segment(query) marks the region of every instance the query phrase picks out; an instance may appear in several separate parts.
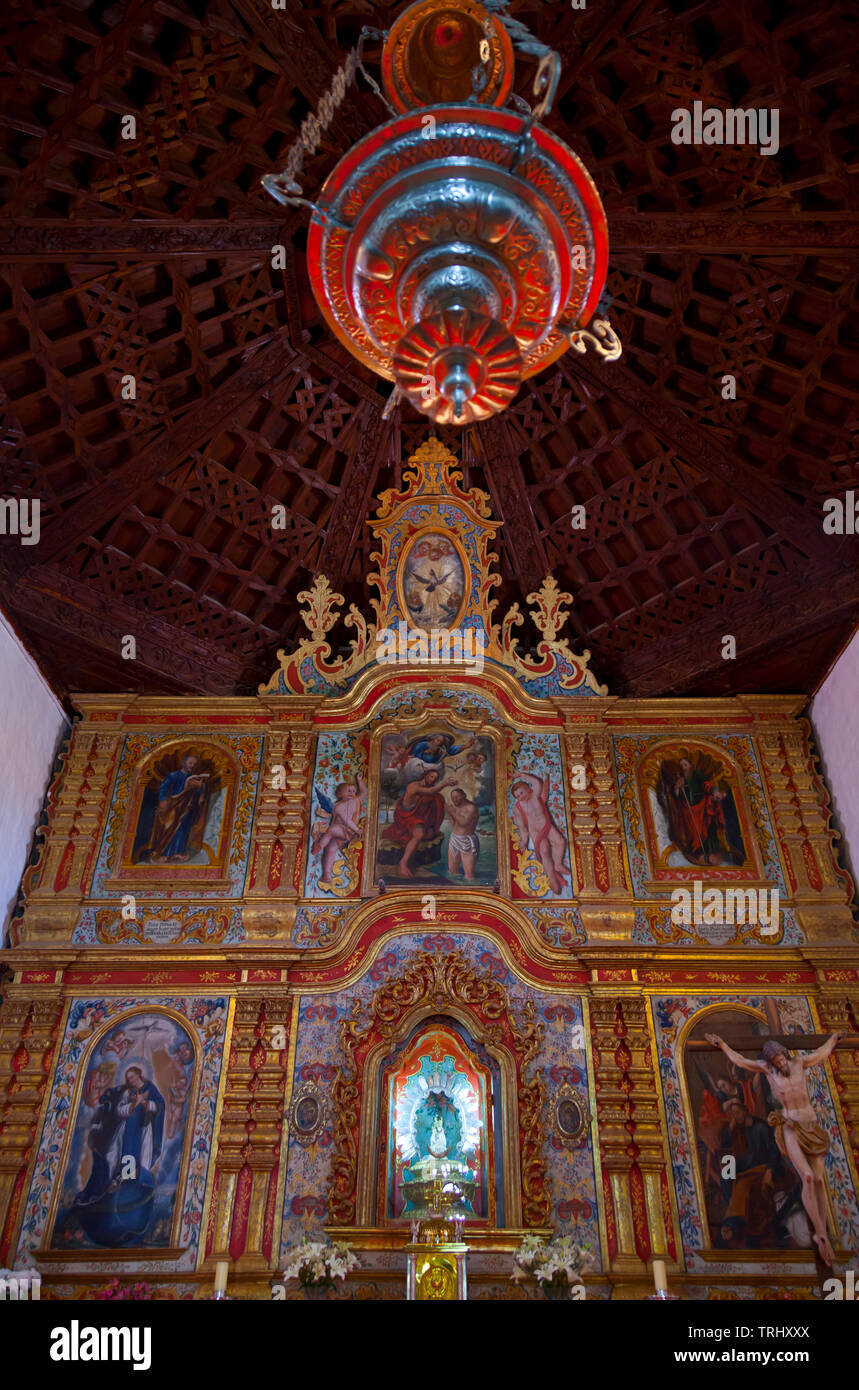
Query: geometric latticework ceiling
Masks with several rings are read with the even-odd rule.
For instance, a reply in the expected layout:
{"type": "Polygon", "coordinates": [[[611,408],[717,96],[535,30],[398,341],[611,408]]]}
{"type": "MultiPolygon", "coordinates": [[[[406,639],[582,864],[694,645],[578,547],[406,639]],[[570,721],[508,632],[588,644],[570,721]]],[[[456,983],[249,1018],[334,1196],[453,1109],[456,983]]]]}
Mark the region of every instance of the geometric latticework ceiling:
{"type": "MultiPolygon", "coordinates": [[[[260,189],[260,176],[276,168],[365,24],[388,29],[402,9],[356,0],[285,1],[284,11],[263,0],[6,3],[0,119],[0,380],[2,496],[40,498],[42,533],[38,546],[2,540],[0,602],[58,689],[248,693],[273,670],[275,650],[298,637],[297,594],[317,571],[366,611],[369,550],[366,522],[376,493],[399,482],[403,462],[432,429],[407,403],[382,420],[389,387],[349,357],[320,320],[306,279],[306,215],[283,211],[260,189]],[[271,531],[271,508],[286,506],[287,530],[271,531]],[[272,245],[288,247],[286,270],[272,269],[272,245]],[[124,635],[137,637],[137,661],[121,659],[124,635]],[[136,376],[137,400],[122,401],[123,375],[136,376]],[[122,117],[136,117],[137,140],[122,140],[122,117]]],[[[571,353],[522,386],[509,410],[480,426],[436,431],[463,462],[468,485],[486,488],[500,521],[501,606],[524,599],[549,569],[574,597],[571,632],[615,695],[811,690],[855,625],[859,611],[859,540],[823,534],[822,501],[859,486],[858,26],[824,0],[782,6],[619,2],[586,7],[512,2],[509,10],[564,58],[561,85],[548,123],[583,159],[603,198],[610,233],[609,315],[624,344],[623,358],[609,365],[571,353]],[[670,111],[693,103],[780,109],[779,153],[762,158],[755,149],[672,145],[670,111]],[[722,635],[736,636],[737,660],[722,660],[722,635]],[[586,529],[570,527],[573,505],[585,504],[586,529]],[[722,375],[736,377],[736,400],[722,399],[722,375]]],[[[351,90],[301,180],[311,197],[346,148],[386,117],[381,103],[363,85],[351,90]]],[[[534,68],[517,59],[517,91],[528,96],[534,68]]]]}

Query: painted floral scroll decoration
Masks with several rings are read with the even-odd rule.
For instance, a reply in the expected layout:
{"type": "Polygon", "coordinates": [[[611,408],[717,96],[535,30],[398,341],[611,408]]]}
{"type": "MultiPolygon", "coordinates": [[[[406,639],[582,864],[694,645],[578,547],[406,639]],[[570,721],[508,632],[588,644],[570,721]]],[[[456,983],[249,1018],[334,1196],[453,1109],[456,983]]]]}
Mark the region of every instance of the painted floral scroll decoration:
{"type": "Polygon", "coordinates": [[[356,629],[358,637],[350,641],[351,655],[331,661],[331,647],[326,636],[341,618],[340,609],[346,601],[342,595],[333,591],[329,581],[324,575],[317,575],[310,589],[298,593],[298,602],[309,606],[300,610],[300,615],[311,635],[303,638],[294,652],[288,655],[282,648],[277,653],[279,667],[267,684],[260,687],[259,694],[279,693],[284,684],[289,692],[302,693],[319,688],[320,682],[335,685],[345,682],[368,664],[375,641],[375,627],[368,624],[355,605],[351,605],[343,620],[345,625],[356,629]]]}
{"type": "Polygon", "coordinates": [[[537,646],[538,660],[520,656],[513,628],[522,624],[525,619],[517,603],[512,606],[502,621],[500,643],[504,662],[528,681],[552,674],[556,667],[556,659],[571,669],[561,671],[560,683],[563,688],[575,688],[585,683],[598,695],[607,695],[607,687],[599,685],[589,667],[590,652],[586,649],[579,657],[573,653],[566,639],[558,636],[567,620],[573,600],[571,594],[560,590],[554,577],[548,574],[538,591],[530,593],[527,598],[532,619],[542,636],[537,646]]]}

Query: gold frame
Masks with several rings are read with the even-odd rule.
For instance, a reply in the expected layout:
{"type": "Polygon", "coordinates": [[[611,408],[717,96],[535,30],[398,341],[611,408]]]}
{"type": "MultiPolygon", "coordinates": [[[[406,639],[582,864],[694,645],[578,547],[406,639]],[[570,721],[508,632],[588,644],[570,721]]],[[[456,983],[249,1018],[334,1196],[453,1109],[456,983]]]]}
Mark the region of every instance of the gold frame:
{"type": "MultiPolygon", "coordinates": [[[[502,1154],[504,1191],[505,1229],[521,1227],[521,1172],[519,1142],[519,1114],[515,1059],[504,1046],[482,1036],[482,1025],[456,1000],[447,1000],[441,1012],[434,1000],[425,999],[403,1013],[394,1028],[368,1051],[364,1064],[365,1085],[361,1097],[356,1183],[355,1225],[362,1228],[392,1230],[407,1229],[407,1222],[402,1218],[386,1218],[380,1228],[373,1198],[378,1156],[374,1136],[382,1142],[376,1131],[381,1099],[381,1063],[385,1055],[402,1044],[410,1033],[425,1020],[442,1012],[461,1023],[486,1049],[500,1067],[502,1092],[502,1135],[493,1134],[493,1157],[502,1154]]],[[[497,1213],[497,1190],[487,1229],[490,1233],[498,1228],[490,1224],[497,1213]]]]}
{"type": "MultiPolygon", "coordinates": [[[[477,1057],[477,1065],[489,1072],[486,1105],[488,1120],[486,1128],[486,1169],[489,1179],[487,1183],[487,1217],[474,1217],[473,1225],[485,1225],[488,1230],[496,1229],[498,1194],[496,1180],[496,1135],[493,1120],[493,1099],[491,1071],[477,1057]]],[[[388,1192],[387,1169],[387,1155],[380,1143],[376,1166],[376,1188],[375,1217],[377,1229],[386,1229],[408,1221],[408,1217],[387,1217],[386,1210],[388,1192]]],[[[378,1110],[380,1122],[380,1141],[389,1134],[392,1121],[386,1083],[391,1076],[392,1066],[383,1069],[383,1059],[379,1059],[376,1065],[378,1081],[378,1110]]],[[[404,1038],[400,1047],[392,1044],[399,1057],[405,1052],[406,1042],[404,1038]]],[[[471,1053],[472,1049],[460,1038],[464,1050],[471,1053]]],[[[414,1029],[416,1039],[421,1024],[414,1029]]],[[[441,1016],[448,1023],[446,1014],[441,1016]]]]}
{"type": "MultiPolygon", "coordinates": [[[[767,1019],[751,1006],[727,999],[723,1002],[706,1005],[691,1015],[679,1032],[674,1056],[680,1060],[677,1068],[681,1099],[690,1140],[690,1158],[700,1219],[706,1247],[697,1252],[703,1259],[719,1260],[726,1263],[777,1262],[786,1256],[787,1262],[814,1261],[814,1252],[801,1247],[791,1250],[765,1250],[741,1251],[723,1250],[713,1245],[703,1188],[697,1147],[698,1137],[687,1082],[685,1062],[685,1048],[687,1036],[708,1013],[729,1011],[745,1013],[768,1028],[767,1019]]],[[[831,1192],[827,1181],[826,1187],[830,1226],[833,1234],[840,1232],[833,1208],[831,1192]]],[[[826,1075],[832,1100],[831,1078],[826,1075]]],[[[799,994],[795,996],[804,998],[810,1003],[805,995],[799,994]]]]}
{"type": "MultiPolygon", "coordinates": [[[[507,778],[502,733],[487,724],[484,718],[474,720],[459,717],[452,711],[437,715],[424,711],[417,715],[385,719],[373,728],[368,755],[367,772],[368,795],[366,816],[365,850],[361,884],[361,898],[378,897],[377,877],[376,858],[379,832],[378,819],[381,746],[383,738],[389,734],[420,730],[422,726],[438,725],[455,735],[454,726],[490,739],[494,750],[494,777],[496,864],[496,878],[500,881],[502,893],[510,897],[510,881],[509,834],[500,832],[502,825],[506,833],[507,778]]],[[[386,881],[386,894],[422,891],[422,895],[437,893],[446,898],[455,893],[497,896],[492,885],[474,883],[450,884],[440,882],[436,885],[419,883],[409,880],[399,883],[386,881]]]]}
{"type": "MultiPolygon", "coordinates": [[[[57,1260],[90,1258],[94,1260],[130,1261],[177,1257],[185,1249],[178,1244],[190,1163],[190,1147],[197,1115],[202,1068],[202,1049],[197,1031],[191,1021],[170,1007],[154,1003],[150,1005],[138,1005],[125,1012],[120,1012],[98,1029],[88,1042],[76,1073],[69,1112],[73,1119],[66,1128],[47,1218],[37,1255],[57,1260]],[[82,1092],[91,1057],[103,1037],[114,1029],[120,1021],[145,1013],[159,1013],[179,1024],[187,1034],[194,1050],[194,1085],[188,1101],[185,1136],[174,1198],[174,1208],[168,1254],[159,1255],[157,1246],[152,1255],[145,1247],[135,1246],[113,1249],[65,1252],[51,1248],[59,1202],[66,1182],[69,1157],[77,1126],[82,1092]]],[[[201,1226],[201,1241],[206,1238],[201,1226]]]]}
{"type": "Polygon", "coordinates": [[[551,1132],[565,1150],[573,1152],[586,1148],[590,1134],[592,1122],[590,1110],[585,1108],[579,1096],[567,1081],[558,1086],[549,1100],[550,1115],[549,1122],[551,1132]],[[571,1134],[561,1127],[559,1117],[561,1104],[572,1104],[580,1116],[580,1125],[575,1135],[571,1134]]]}
{"type": "Polygon", "coordinates": [[[207,731],[200,737],[181,735],[165,740],[151,748],[130,771],[131,793],[117,842],[118,867],[114,871],[112,863],[106,881],[113,887],[143,888],[150,885],[195,886],[211,889],[229,888],[228,861],[241,775],[241,769],[232,751],[212,738],[207,731]],[[201,751],[209,746],[217,752],[229,766],[232,776],[227,790],[218,838],[218,846],[214,864],[200,865],[179,864],[155,866],[132,864],[131,857],[147,776],[146,770],[152,762],[178,748],[184,744],[196,745],[201,751]],[[180,877],[177,885],[177,871],[180,877]]]}
{"type": "Polygon", "coordinates": [[[722,886],[767,887],[771,881],[764,877],[764,870],[742,770],[737,768],[732,757],[719,745],[710,743],[705,736],[674,733],[647,747],[635,763],[635,788],[641,816],[643,837],[650,877],[644,886],[650,893],[663,893],[670,888],[687,886],[697,879],[705,886],[722,886]],[[664,749],[679,744],[701,747],[731,769],[733,789],[738,805],[747,857],[743,865],[733,866],[690,865],[688,869],[662,864],[664,851],[654,858],[652,850],[658,847],[649,796],[641,794],[654,788],[643,779],[643,768],[664,749]],[[715,869],[722,875],[731,874],[730,878],[712,876],[715,869]],[[653,877],[660,871],[673,876],[653,877]]]}
{"type": "Polygon", "coordinates": [[[438,518],[438,525],[428,521],[402,542],[396,563],[395,580],[395,590],[402,617],[408,627],[415,622],[405,601],[404,572],[408,557],[419,540],[427,536],[438,536],[450,541],[456,550],[462,568],[463,590],[461,602],[455,618],[448,624],[420,630],[430,633],[435,630],[449,632],[458,626],[469,606],[471,585],[473,581],[472,568],[459,537],[437,510],[433,509],[433,515],[438,518]]]}

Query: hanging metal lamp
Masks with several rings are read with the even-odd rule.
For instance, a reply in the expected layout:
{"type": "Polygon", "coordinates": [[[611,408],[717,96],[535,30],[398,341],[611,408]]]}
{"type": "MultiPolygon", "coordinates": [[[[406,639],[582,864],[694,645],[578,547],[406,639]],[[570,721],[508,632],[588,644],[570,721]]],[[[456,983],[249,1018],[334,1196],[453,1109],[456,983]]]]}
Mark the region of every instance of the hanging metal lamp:
{"type": "Polygon", "coordinates": [[[605,320],[592,318],[605,286],[608,256],[607,224],[597,189],[578,157],[539,121],[552,106],[561,60],[502,11],[466,0],[455,8],[438,0],[420,0],[401,15],[388,35],[366,29],[313,116],[308,118],[282,172],[263,178],[264,187],[281,202],[311,206],[307,262],[314,296],[331,330],[361,362],[397,385],[390,406],[403,395],[437,423],[466,424],[505,409],[524,379],[543,369],[571,346],[583,352],[588,344],[609,360],[620,356],[620,342],[605,320]],[[365,38],[383,36],[382,81],[391,119],[358,142],[338,163],[313,204],[304,198],[296,180],[304,155],[313,151],[361,63],[365,38]],[[534,110],[512,94],[515,45],[538,59],[534,110]]]}

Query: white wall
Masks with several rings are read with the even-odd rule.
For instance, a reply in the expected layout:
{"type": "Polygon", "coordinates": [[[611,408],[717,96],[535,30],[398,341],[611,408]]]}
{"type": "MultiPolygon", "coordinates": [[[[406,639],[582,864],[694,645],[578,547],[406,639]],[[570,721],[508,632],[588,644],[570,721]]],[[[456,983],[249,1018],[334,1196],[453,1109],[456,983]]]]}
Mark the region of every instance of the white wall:
{"type": "Polygon", "coordinates": [[[4,937],[31,846],[33,834],[42,807],[58,745],[68,723],[61,706],[14,632],[0,613],[0,938],[4,937]]]}
{"type": "Polygon", "coordinates": [[[829,673],[813,700],[810,712],[832,800],[835,822],[843,837],[840,852],[855,878],[859,877],[859,631],[857,631],[829,673]]]}

